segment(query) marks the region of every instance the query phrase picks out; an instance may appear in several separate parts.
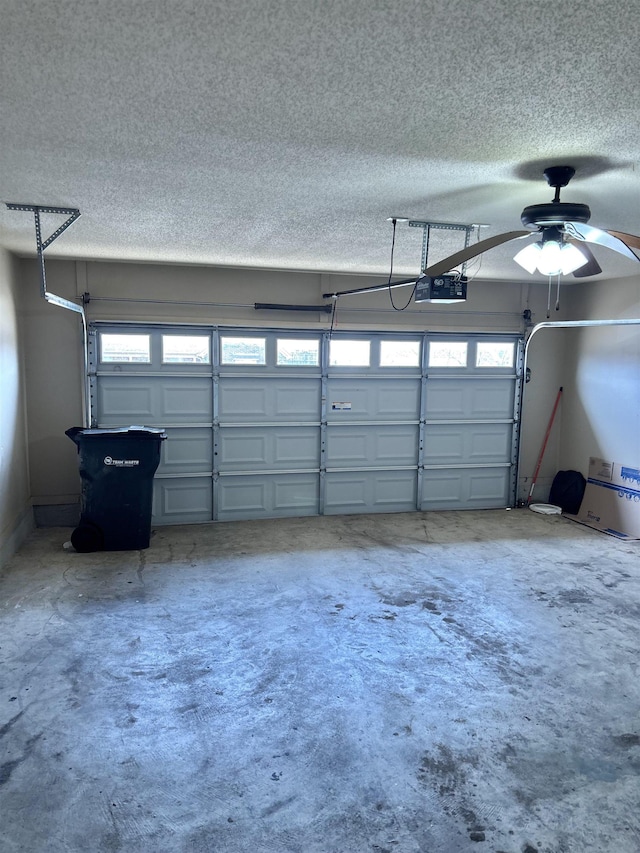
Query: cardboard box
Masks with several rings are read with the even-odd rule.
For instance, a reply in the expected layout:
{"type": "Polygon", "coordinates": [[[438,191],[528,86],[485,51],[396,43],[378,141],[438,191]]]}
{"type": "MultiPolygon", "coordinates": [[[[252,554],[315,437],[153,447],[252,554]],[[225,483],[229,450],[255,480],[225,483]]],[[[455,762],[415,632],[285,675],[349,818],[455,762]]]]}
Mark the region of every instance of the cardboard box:
{"type": "Polygon", "coordinates": [[[640,539],[640,469],[633,467],[592,457],[589,461],[589,471],[584,495],[578,515],[568,517],[595,529],[622,539],[640,539]]]}

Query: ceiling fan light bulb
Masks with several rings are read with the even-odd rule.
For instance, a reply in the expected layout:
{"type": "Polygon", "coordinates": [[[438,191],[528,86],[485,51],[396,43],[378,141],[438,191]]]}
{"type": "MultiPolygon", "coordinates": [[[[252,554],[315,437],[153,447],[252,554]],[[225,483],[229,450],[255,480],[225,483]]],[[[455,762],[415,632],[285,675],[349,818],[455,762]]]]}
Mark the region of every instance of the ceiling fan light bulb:
{"type": "Polygon", "coordinates": [[[531,274],[535,272],[538,265],[538,261],[542,248],[541,243],[537,242],[526,246],[514,256],[514,261],[531,274]]]}
{"type": "Polygon", "coordinates": [[[578,247],[571,243],[563,243],[561,253],[561,272],[566,275],[571,273],[588,263],[588,259],[578,247]]]}
{"type": "Polygon", "coordinates": [[[554,240],[547,240],[542,244],[541,251],[538,258],[538,269],[540,273],[547,276],[560,274],[562,271],[562,244],[554,240]]]}

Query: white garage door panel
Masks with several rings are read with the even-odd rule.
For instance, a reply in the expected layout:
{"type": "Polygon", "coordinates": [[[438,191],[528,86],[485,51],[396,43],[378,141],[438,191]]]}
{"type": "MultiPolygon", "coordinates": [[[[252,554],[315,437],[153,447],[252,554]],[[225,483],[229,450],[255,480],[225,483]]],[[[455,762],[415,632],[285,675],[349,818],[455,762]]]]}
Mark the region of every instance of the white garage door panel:
{"type": "Polygon", "coordinates": [[[220,378],[219,403],[219,416],[222,423],[249,423],[259,421],[320,421],[320,379],[272,379],[267,377],[260,379],[251,379],[233,376],[226,376],[220,378]]]}
{"type": "Polygon", "coordinates": [[[370,476],[365,473],[356,473],[351,472],[341,475],[331,474],[326,476],[325,495],[325,513],[360,512],[365,512],[369,502],[367,493],[370,482],[370,476]]]}
{"type": "Polygon", "coordinates": [[[467,459],[473,463],[484,463],[499,462],[509,459],[512,443],[513,424],[497,424],[488,426],[478,425],[475,432],[470,438],[470,451],[467,459]]]}
{"type": "Polygon", "coordinates": [[[288,468],[318,468],[320,464],[320,429],[316,427],[300,427],[295,430],[281,427],[274,437],[275,451],[273,457],[273,466],[288,468]]]}
{"type": "Polygon", "coordinates": [[[155,393],[156,389],[149,384],[149,379],[145,378],[118,376],[100,377],[97,394],[97,404],[100,415],[100,423],[102,427],[129,425],[133,424],[148,425],[156,422],[158,414],[155,404],[155,393]]]}
{"type": "Polygon", "coordinates": [[[212,422],[212,395],[211,380],[206,377],[176,377],[111,375],[101,376],[98,388],[98,406],[101,426],[138,424],[150,426],[177,423],[212,422]]]}
{"type": "Polygon", "coordinates": [[[421,510],[434,509],[447,509],[464,502],[463,484],[464,470],[453,470],[441,470],[425,472],[425,477],[423,483],[421,510]]]}
{"type": "Polygon", "coordinates": [[[514,407],[514,393],[515,383],[502,379],[500,380],[480,380],[478,385],[473,390],[471,409],[472,416],[487,418],[503,418],[512,416],[514,407]]]}
{"type": "Polygon", "coordinates": [[[275,384],[275,406],[274,415],[276,419],[291,420],[319,420],[321,408],[321,387],[319,378],[314,380],[291,379],[287,382],[280,380],[275,384]]]}
{"type": "Polygon", "coordinates": [[[325,483],[325,514],[339,514],[369,512],[395,512],[416,510],[416,475],[414,471],[332,472],[326,474],[325,483]]]}
{"type": "Polygon", "coordinates": [[[290,475],[286,477],[273,477],[273,507],[278,515],[296,515],[301,513],[297,512],[301,507],[307,511],[302,514],[314,515],[318,514],[318,506],[319,486],[317,476],[313,475],[290,475]]]}
{"type": "Polygon", "coordinates": [[[232,476],[220,476],[218,483],[218,519],[224,520],[294,516],[317,515],[319,511],[319,484],[317,474],[273,474],[266,476],[262,475],[232,476]]]}
{"type": "Polygon", "coordinates": [[[211,521],[213,509],[212,500],[212,483],[210,477],[196,478],[176,478],[164,479],[156,477],[154,481],[154,492],[152,521],[156,524],[176,524],[211,521]]]}
{"type": "Polygon", "coordinates": [[[328,468],[339,467],[353,467],[356,463],[365,467],[388,466],[417,466],[419,425],[395,424],[384,425],[366,426],[330,425],[327,430],[327,453],[326,464],[328,468]]]}
{"type": "Polygon", "coordinates": [[[160,419],[170,423],[211,421],[213,400],[212,389],[210,378],[204,377],[200,378],[172,377],[164,378],[160,399],[160,419]]]}
{"type": "Polygon", "coordinates": [[[424,461],[426,465],[471,463],[476,464],[487,464],[503,462],[510,456],[512,433],[512,424],[429,424],[425,427],[424,448],[424,461]]]}
{"type": "Polygon", "coordinates": [[[169,473],[204,473],[212,471],[213,461],[212,430],[206,427],[186,427],[182,428],[166,428],[168,439],[161,443],[161,460],[157,475],[169,473]]]}
{"type": "Polygon", "coordinates": [[[327,383],[327,406],[331,421],[341,421],[369,419],[374,420],[411,420],[419,418],[420,406],[420,382],[416,379],[365,377],[358,379],[341,379],[330,377],[327,383]],[[351,408],[347,410],[333,410],[334,403],[351,403],[351,408]]]}
{"type": "Polygon", "coordinates": [[[222,471],[239,470],[254,470],[258,467],[265,467],[267,463],[267,436],[252,430],[229,430],[222,429],[220,433],[219,444],[222,461],[220,467],[222,471]]]}
{"type": "Polygon", "coordinates": [[[220,431],[219,444],[220,472],[239,471],[254,471],[266,469],[319,468],[320,460],[320,427],[248,427],[226,428],[222,427],[220,431]]]}
{"type": "Polygon", "coordinates": [[[269,483],[263,478],[254,477],[228,478],[221,477],[218,483],[218,517],[223,520],[236,517],[251,518],[266,514],[266,494],[269,483]]]}
{"type": "Polygon", "coordinates": [[[456,469],[426,470],[424,476],[421,506],[421,510],[433,510],[471,508],[493,508],[509,506],[510,467],[482,469],[456,469]]]}
{"type": "Polygon", "coordinates": [[[221,378],[219,392],[219,415],[221,420],[233,422],[252,421],[267,418],[267,411],[266,388],[254,381],[235,379],[233,386],[221,378]]]}
{"type": "Polygon", "coordinates": [[[509,467],[489,469],[479,471],[471,471],[469,475],[468,499],[469,503],[485,507],[493,505],[497,507],[509,505],[509,467]]]}
{"type": "Polygon", "coordinates": [[[509,418],[513,416],[515,382],[509,378],[489,379],[461,378],[434,378],[427,391],[427,419],[432,420],[450,420],[479,418],[509,418]]]}

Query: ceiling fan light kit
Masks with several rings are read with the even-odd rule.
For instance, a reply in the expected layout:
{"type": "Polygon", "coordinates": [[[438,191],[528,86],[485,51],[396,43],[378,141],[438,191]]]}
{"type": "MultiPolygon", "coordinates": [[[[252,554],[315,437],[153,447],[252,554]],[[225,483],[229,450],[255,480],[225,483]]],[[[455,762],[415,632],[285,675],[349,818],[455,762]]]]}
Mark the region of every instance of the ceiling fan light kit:
{"type": "MultiPolygon", "coordinates": [[[[562,235],[557,228],[557,234],[543,234],[542,240],[528,245],[514,256],[514,260],[528,272],[532,274],[537,270],[542,274],[550,276],[559,275],[566,275],[574,272],[588,263],[588,259],[578,247],[570,243],[565,242],[562,235]]],[[[547,231],[552,231],[551,227],[547,231]]]]}

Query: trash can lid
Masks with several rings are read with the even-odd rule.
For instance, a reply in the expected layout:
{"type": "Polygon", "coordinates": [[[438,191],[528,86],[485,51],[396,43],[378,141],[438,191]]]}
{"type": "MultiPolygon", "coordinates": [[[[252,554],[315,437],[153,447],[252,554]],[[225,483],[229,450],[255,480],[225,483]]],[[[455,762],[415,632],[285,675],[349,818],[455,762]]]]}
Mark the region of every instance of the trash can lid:
{"type": "Polygon", "coordinates": [[[93,428],[73,427],[65,431],[65,434],[74,441],[79,437],[101,437],[106,436],[116,438],[125,438],[158,439],[163,440],[168,438],[164,428],[160,428],[148,427],[140,425],[132,425],[128,427],[100,428],[93,428]]]}

